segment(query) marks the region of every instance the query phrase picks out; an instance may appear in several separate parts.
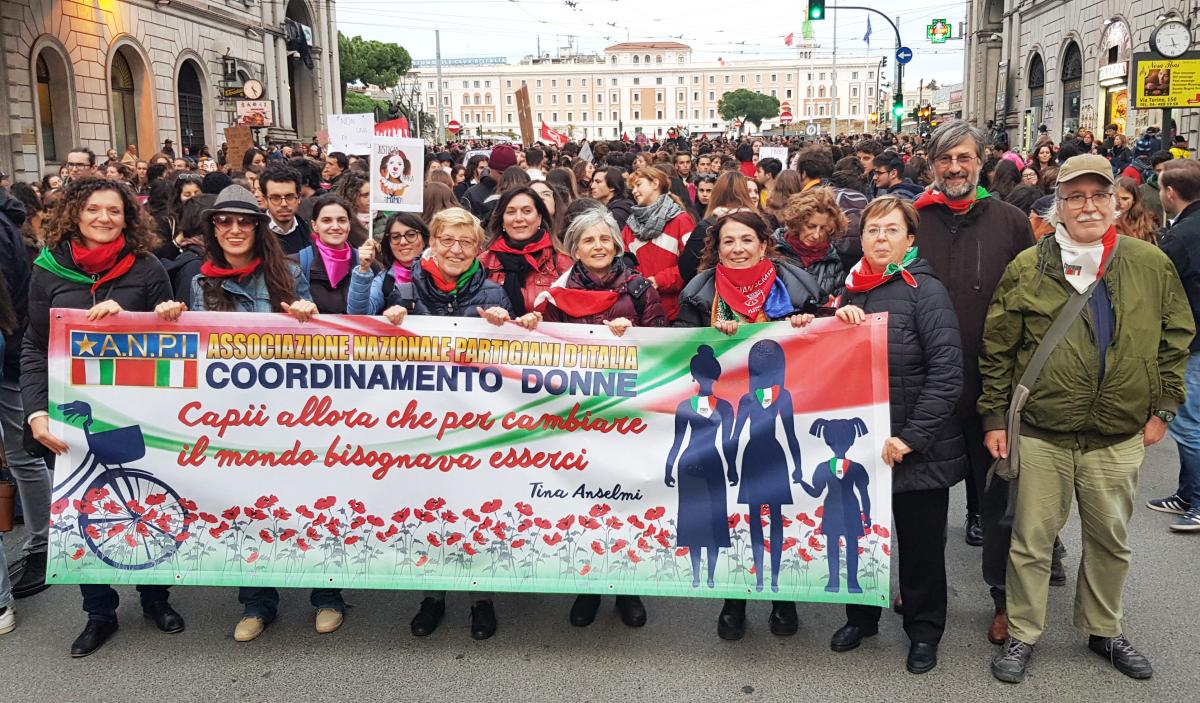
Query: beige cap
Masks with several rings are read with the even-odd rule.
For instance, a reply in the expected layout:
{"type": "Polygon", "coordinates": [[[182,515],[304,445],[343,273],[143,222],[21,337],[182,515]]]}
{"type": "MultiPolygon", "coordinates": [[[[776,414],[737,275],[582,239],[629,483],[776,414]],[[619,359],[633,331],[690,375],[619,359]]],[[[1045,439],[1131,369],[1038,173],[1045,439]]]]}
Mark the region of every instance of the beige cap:
{"type": "Polygon", "coordinates": [[[1115,184],[1110,162],[1103,157],[1098,155],[1087,154],[1074,156],[1068,159],[1061,165],[1056,182],[1061,184],[1085,175],[1097,175],[1111,184],[1115,184]]]}

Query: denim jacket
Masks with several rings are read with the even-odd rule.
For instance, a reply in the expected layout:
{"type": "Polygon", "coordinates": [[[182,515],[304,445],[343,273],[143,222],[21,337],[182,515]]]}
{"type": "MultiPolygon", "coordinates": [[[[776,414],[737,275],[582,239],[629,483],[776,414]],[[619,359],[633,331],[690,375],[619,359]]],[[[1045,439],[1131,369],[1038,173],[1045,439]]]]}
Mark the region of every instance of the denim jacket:
{"type": "MultiPolygon", "coordinates": [[[[234,303],[233,312],[283,312],[272,308],[264,273],[260,270],[249,277],[240,281],[225,278],[221,286],[233,297],[234,303]]],[[[295,291],[298,298],[311,301],[311,296],[307,279],[301,275],[299,266],[289,261],[288,265],[295,282],[295,291]]],[[[207,278],[204,274],[199,274],[193,279],[189,309],[195,311],[206,311],[202,289],[200,285],[201,280],[207,278]]]]}

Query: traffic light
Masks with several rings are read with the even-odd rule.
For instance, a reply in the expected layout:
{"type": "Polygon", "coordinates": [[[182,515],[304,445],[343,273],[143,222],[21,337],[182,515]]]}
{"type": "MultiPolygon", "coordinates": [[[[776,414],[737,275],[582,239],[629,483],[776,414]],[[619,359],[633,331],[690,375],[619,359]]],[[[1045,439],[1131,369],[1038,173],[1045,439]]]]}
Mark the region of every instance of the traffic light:
{"type": "Polygon", "coordinates": [[[898,94],[894,98],[892,110],[893,116],[898,119],[903,117],[904,113],[903,96],[898,94]]]}
{"type": "Polygon", "coordinates": [[[870,123],[874,123],[878,122],[879,116],[877,112],[872,112],[869,117],[870,123]]]}
{"type": "Polygon", "coordinates": [[[823,20],[825,17],[825,0],[808,0],[808,20],[823,20]]]}

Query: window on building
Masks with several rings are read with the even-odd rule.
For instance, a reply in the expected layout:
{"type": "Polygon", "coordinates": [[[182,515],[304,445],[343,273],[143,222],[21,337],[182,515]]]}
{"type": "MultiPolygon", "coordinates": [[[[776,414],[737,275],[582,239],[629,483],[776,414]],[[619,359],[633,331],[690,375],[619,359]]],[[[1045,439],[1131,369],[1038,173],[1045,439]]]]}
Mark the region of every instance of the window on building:
{"type": "Polygon", "coordinates": [[[431,95],[429,96],[428,97],[428,105],[432,107],[433,106],[435,105],[435,96],[431,95]]]}
{"type": "Polygon", "coordinates": [[[633,80],[633,84],[636,85],[640,85],[640,78],[638,77],[634,77],[633,80]]]}
{"type": "Polygon", "coordinates": [[[677,78],[677,82],[680,86],[685,84],[685,77],[683,76],[678,76],[677,78]]]}
{"type": "Polygon", "coordinates": [[[541,105],[543,101],[543,97],[542,94],[536,94],[535,97],[535,104],[541,105]]]}
{"type": "Polygon", "coordinates": [[[807,79],[808,81],[812,81],[814,76],[814,74],[810,72],[807,75],[807,79]]]}
{"type": "Polygon", "coordinates": [[[618,84],[618,79],[616,78],[610,78],[611,82],[610,85],[613,86],[617,86],[618,84]]]}
{"type": "Polygon", "coordinates": [[[875,93],[875,89],[874,86],[868,86],[867,89],[867,93],[868,97],[874,97],[875,93]]]}
{"type": "Polygon", "coordinates": [[[685,111],[681,109],[679,110],[678,111],[678,119],[681,120],[685,119],[685,111]]]}
{"type": "Polygon", "coordinates": [[[552,121],[554,122],[558,122],[558,113],[553,111],[552,116],[552,121]]]}
{"type": "Polygon", "coordinates": [[[602,104],[603,100],[603,94],[598,92],[595,96],[595,103],[598,104],[602,104]]]}
{"type": "Polygon", "coordinates": [[[741,85],[746,83],[746,75],[741,73],[740,77],[740,81],[741,85]]]}
{"type": "Polygon", "coordinates": [[[121,51],[117,51],[114,56],[111,68],[111,106],[113,126],[114,145],[138,144],[137,116],[133,73],[127,60],[121,51]]]}
{"type": "Polygon", "coordinates": [[[772,82],[776,82],[777,80],[777,74],[771,74],[770,77],[770,81],[772,82]]]}
{"type": "Polygon", "coordinates": [[[730,84],[731,82],[731,75],[727,74],[725,75],[724,76],[724,83],[726,84],[730,84]]]}
{"type": "Polygon", "coordinates": [[[610,62],[615,65],[618,61],[618,57],[614,55],[610,57],[610,62]]]}
{"type": "Polygon", "coordinates": [[[858,86],[852,86],[851,89],[851,97],[858,97],[859,95],[859,90],[858,86]]]}
{"type": "Polygon", "coordinates": [[[778,97],[777,94],[777,90],[775,89],[770,89],[770,96],[773,97],[778,97]]]}
{"type": "Polygon", "coordinates": [[[826,107],[825,105],[822,105],[818,106],[818,115],[823,117],[826,113],[826,107]]]}
{"type": "Polygon", "coordinates": [[[588,95],[585,93],[581,93],[579,97],[580,97],[580,102],[583,104],[587,104],[588,100],[588,95]]]}
{"type": "Polygon", "coordinates": [[[662,85],[663,83],[663,79],[660,75],[660,77],[656,77],[656,85],[662,85]]]}
{"type": "Polygon", "coordinates": [[[644,63],[649,64],[651,63],[651,58],[649,54],[645,54],[647,55],[644,55],[644,63]]]}
{"type": "Polygon", "coordinates": [[[618,112],[614,111],[610,114],[612,114],[612,120],[616,122],[619,118],[618,116],[618,112]]]}
{"type": "Polygon", "coordinates": [[[662,55],[656,55],[656,63],[660,64],[663,63],[663,59],[662,55]]]}
{"type": "Polygon", "coordinates": [[[572,79],[566,79],[566,87],[572,87],[572,79]]]}
{"type": "Polygon", "coordinates": [[[566,119],[568,123],[573,122],[574,120],[573,114],[575,114],[571,112],[567,112],[569,113],[566,113],[566,119]]]}
{"type": "Polygon", "coordinates": [[[512,105],[513,103],[513,96],[511,95],[506,95],[506,104],[508,105],[512,105]]]}
{"type": "Polygon", "coordinates": [[[551,97],[551,104],[557,105],[558,103],[558,96],[557,94],[553,94],[549,97],[551,97]]]}
{"type": "Polygon", "coordinates": [[[818,97],[822,98],[826,97],[826,86],[822,85],[818,87],[818,97]]]}
{"type": "Polygon", "coordinates": [[[700,119],[700,110],[698,109],[694,109],[693,112],[693,119],[698,120],[700,119]]]}
{"type": "Polygon", "coordinates": [[[538,78],[535,82],[535,87],[537,88],[541,88],[542,86],[542,81],[538,78]]]}
{"type": "Polygon", "coordinates": [[[583,78],[582,80],[581,78],[581,87],[587,87],[588,85],[588,80],[587,78],[583,78]]]}
{"type": "Polygon", "coordinates": [[[633,58],[633,63],[635,64],[639,64],[640,62],[640,58],[638,55],[634,55],[633,58]]]}
{"type": "Polygon", "coordinates": [[[465,80],[463,81],[462,82],[462,87],[465,89],[470,87],[469,85],[469,81],[465,80]]]}
{"type": "Polygon", "coordinates": [[[815,97],[814,96],[814,88],[812,85],[808,85],[806,89],[806,97],[811,98],[815,97]]]}
{"type": "Polygon", "coordinates": [[[851,114],[853,115],[857,115],[858,113],[858,104],[851,104],[850,109],[851,114]]]}
{"type": "Polygon", "coordinates": [[[869,73],[868,71],[868,79],[874,79],[875,77],[874,71],[870,71],[869,73]]]}
{"type": "Polygon", "coordinates": [[[566,103],[568,104],[572,104],[573,100],[573,95],[571,94],[567,94],[566,97],[566,103]]]}
{"type": "Polygon", "coordinates": [[[588,114],[587,112],[583,112],[581,117],[584,122],[588,121],[588,114]]]}
{"type": "Polygon", "coordinates": [[[434,90],[434,83],[433,81],[429,81],[428,83],[427,81],[427,89],[430,90],[434,90]]]}
{"type": "Polygon", "coordinates": [[[506,120],[504,120],[508,123],[512,123],[513,121],[513,114],[511,113],[506,113],[506,120]]]}
{"type": "Polygon", "coordinates": [[[785,92],[785,96],[788,100],[793,98],[793,91],[791,88],[787,88],[785,92]]]}
{"type": "Polygon", "coordinates": [[[636,119],[640,119],[640,111],[635,110],[633,113],[633,119],[638,120],[636,119]]]}
{"type": "Polygon", "coordinates": [[[512,88],[512,81],[510,80],[505,80],[506,88],[512,88]]]}
{"type": "Polygon", "coordinates": [[[656,113],[656,119],[661,120],[663,119],[663,111],[661,110],[657,110],[656,113]]]}
{"type": "Polygon", "coordinates": [[[635,91],[632,96],[632,102],[636,103],[640,103],[640,93],[639,93],[635,91]]]}
{"type": "Polygon", "coordinates": [[[551,79],[550,84],[551,82],[551,87],[557,87],[557,80],[555,79],[551,79]]]}
{"type": "Polygon", "coordinates": [[[614,103],[619,103],[619,93],[614,92],[611,96],[611,102],[614,103]]]}
{"type": "Polygon", "coordinates": [[[761,74],[755,74],[755,83],[760,83],[762,82],[762,78],[761,74]]]}
{"type": "Polygon", "coordinates": [[[700,93],[699,91],[695,91],[694,93],[693,91],[693,101],[700,101],[700,93]]]}
{"type": "Polygon", "coordinates": [[[708,78],[708,82],[710,85],[715,83],[715,75],[709,75],[708,78]]]}
{"type": "Polygon", "coordinates": [[[823,81],[826,80],[826,73],[824,72],[820,72],[819,75],[819,80],[823,81]]]}
{"type": "Polygon", "coordinates": [[[859,78],[859,72],[857,71],[852,71],[851,74],[851,79],[854,80],[858,80],[859,78]]]}
{"type": "Polygon", "coordinates": [[[711,119],[715,118],[715,110],[713,109],[709,109],[708,113],[709,119],[711,119]]]}
{"type": "Polygon", "coordinates": [[[661,93],[656,93],[656,101],[658,102],[662,102],[663,100],[663,94],[661,93]]]}
{"type": "Polygon", "coordinates": [[[443,97],[443,107],[447,107],[451,105],[450,96],[446,95],[444,96],[443,97]]]}
{"type": "Polygon", "coordinates": [[[811,117],[813,114],[813,106],[811,105],[807,105],[806,108],[806,115],[811,117]]]}
{"type": "Polygon", "coordinates": [[[715,100],[715,91],[709,91],[708,94],[708,100],[710,101],[715,100]]]}

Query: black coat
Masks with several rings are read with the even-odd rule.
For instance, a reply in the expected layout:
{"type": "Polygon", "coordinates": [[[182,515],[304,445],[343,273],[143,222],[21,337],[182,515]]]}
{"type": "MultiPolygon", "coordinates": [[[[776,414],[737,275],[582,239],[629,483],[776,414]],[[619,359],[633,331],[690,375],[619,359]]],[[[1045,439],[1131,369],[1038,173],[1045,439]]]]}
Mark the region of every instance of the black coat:
{"type": "MultiPolygon", "coordinates": [[[[679,296],[679,313],[672,326],[679,327],[711,327],[711,313],[716,294],[715,267],[700,272],[686,286],[679,296]]],[[[793,309],[784,317],[804,313],[816,313],[818,306],[818,298],[820,291],[813,277],[798,266],[788,262],[775,261],[778,280],[782,282],[792,301],[793,309]]]]}
{"type": "Polygon", "coordinates": [[[801,260],[786,239],[785,229],[775,229],[774,236],[776,250],[779,255],[808,272],[817,282],[821,295],[817,300],[824,306],[830,296],[837,297],[844,291],[846,275],[839,252],[833,244],[829,244],[825,257],[804,268],[801,260]]]}
{"type": "Polygon", "coordinates": [[[634,206],[634,202],[627,198],[615,197],[607,203],[607,209],[617,222],[618,228],[623,230],[634,206]]]}
{"type": "Polygon", "coordinates": [[[499,199],[494,198],[497,182],[493,175],[489,174],[481,177],[479,182],[469,188],[459,200],[463,207],[471,212],[486,225],[499,199]]]}
{"type": "Polygon", "coordinates": [[[27,217],[22,202],[9,194],[6,189],[0,189],[0,274],[17,320],[16,328],[4,336],[3,368],[0,377],[9,381],[16,381],[20,374],[20,351],[24,329],[27,322],[28,293],[30,276],[29,260],[26,254],[26,246],[19,229],[27,217]]]}
{"type": "Polygon", "coordinates": [[[873,290],[858,293],[846,291],[844,304],[858,306],[868,313],[886,312],[888,316],[888,366],[892,436],[898,437],[913,450],[893,470],[893,493],[948,488],[963,479],[967,471],[966,449],[959,422],[955,421],[956,408],[963,385],[963,353],[957,318],[947,291],[924,260],[917,259],[907,267],[919,285],[913,289],[898,275],[873,290]]]}
{"type": "MultiPolygon", "coordinates": [[[[1165,231],[1160,242],[1161,249],[1171,260],[1180,277],[1195,320],[1200,320],[1200,201],[1192,203],[1181,212],[1172,226],[1165,231]]],[[[1192,353],[1200,352],[1200,335],[1196,335],[1189,346],[1192,353]]]]}
{"type": "Polygon", "coordinates": [[[385,309],[394,305],[402,305],[410,314],[455,317],[479,317],[477,308],[502,307],[512,315],[513,311],[511,300],[500,285],[488,279],[486,270],[480,266],[467,284],[455,295],[441,291],[434,284],[432,279],[420,265],[416,263],[412,270],[412,279],[411,283],[397,284],[386,296],[385,309]]]}
{"type": "MultiPolygon", "coordinates": [[[[21,389],[25,419],[35,411],[48,411],[48,386],[47,363],[51,308],[89,309],[99,302],[114,300],[127,312],[150,312],[160,303],[174,298],[171,282],[162,264],[151,254],[138,255],[132,269],[116,280],[100,286],[94,296],[87,285],[63,279],[45,269],[35,266],[31,276],[29,292],[29,324],[22,343],[21,356],[21,389]]],[[[81,272],[70,253],[69,242],[63,241],[51,252],[60,265],[81,272]]],[[[32,440],[26,423],[26,449],[38,449],[41,445],[32,440]]]]}

